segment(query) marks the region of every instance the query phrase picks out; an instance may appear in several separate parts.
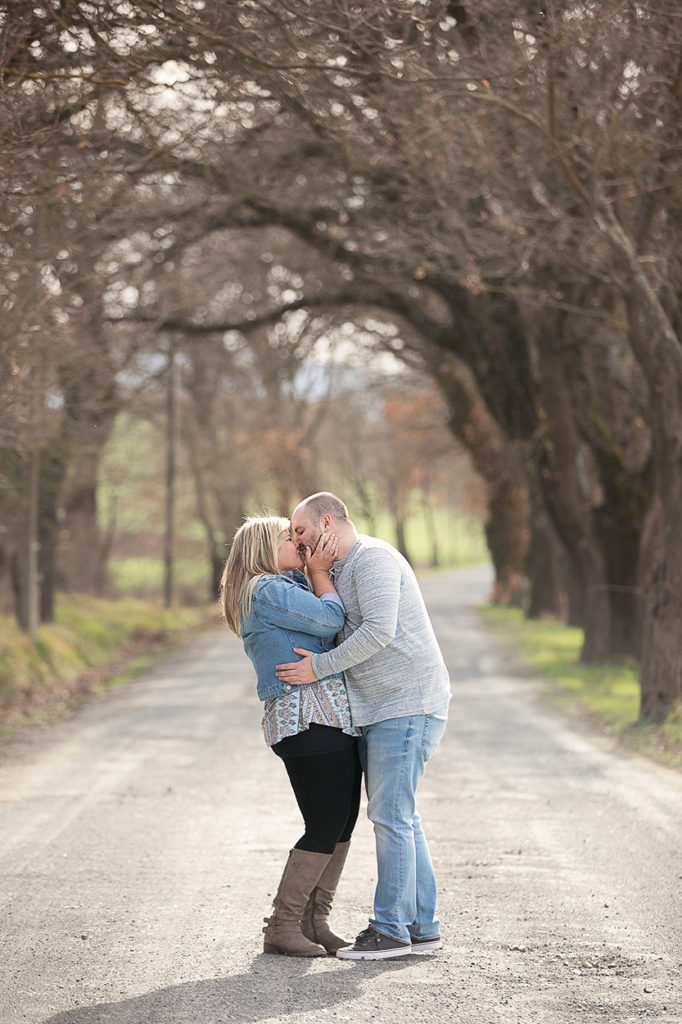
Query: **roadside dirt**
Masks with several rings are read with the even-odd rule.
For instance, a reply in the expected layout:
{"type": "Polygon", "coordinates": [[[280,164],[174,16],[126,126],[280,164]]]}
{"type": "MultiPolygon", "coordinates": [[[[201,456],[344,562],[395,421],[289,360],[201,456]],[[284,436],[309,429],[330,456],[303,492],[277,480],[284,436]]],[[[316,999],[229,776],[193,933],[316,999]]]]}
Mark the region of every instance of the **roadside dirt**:
{"type": "MultiPolygon", "coordinates": [[[[281,958],[261,954],[261,927],[288,850],[300,833],[298,813],[281,765],[263,744],[251,667],[227,629],[205,633],[142,679],[102,696],[55,726],[27,730],[5,747],[0,764],[0,1024],[196,1024],[341,1021],[551,1024],[682,1022],[682,776],[618,750],[613,741],[570,723],[543,701],[540,685],[527,679],[467,607],[487,594],[487,573],[475,570],[431,576],[422,584],[454,681],[449,731],[420,788],[421,809],[439,881],[444,950],[376,963],[281,958]]],[[[362,814],[337,900],[334,923],[350,937],[366,925],[375,878],[371,827],[362,814]]]]}

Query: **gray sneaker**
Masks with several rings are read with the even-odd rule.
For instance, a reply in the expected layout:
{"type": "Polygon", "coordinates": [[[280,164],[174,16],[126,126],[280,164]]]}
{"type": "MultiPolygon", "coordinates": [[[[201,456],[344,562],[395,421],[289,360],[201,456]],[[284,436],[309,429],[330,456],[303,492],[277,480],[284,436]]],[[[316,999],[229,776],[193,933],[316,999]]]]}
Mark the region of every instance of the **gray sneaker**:
{"type": "Polygon", "coordinates": [[[440,949],[444,946],[440,935],[436,935],[428,938],[412,938],[412,952],[420,952],[430,950],[440,949]]]}
{"type": "Polygon", "coordinates": [[[413,948],[411,944],[398,941],[379,932],[370,926],[358,935],[353,945],[337,950],[336,957],[343,959],[368,960],[386,959],[410,954],[413,948]]]}

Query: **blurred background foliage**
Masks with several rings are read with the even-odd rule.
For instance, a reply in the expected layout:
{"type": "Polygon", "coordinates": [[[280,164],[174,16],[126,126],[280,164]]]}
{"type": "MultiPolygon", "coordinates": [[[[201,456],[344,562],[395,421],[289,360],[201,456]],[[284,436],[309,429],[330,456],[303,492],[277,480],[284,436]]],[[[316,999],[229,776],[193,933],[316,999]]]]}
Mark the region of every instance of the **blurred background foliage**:
{"type": "Polygon", "coordinates": [[[663,721],[682,697],[682,146],[682,14],[674,0],[528,3],[505,0],[396,2],[157,0],[13,0],[0,6],[0,586],[3,608],[30,637],[56,617],[62,595],[140,592],[159,581],[165,606],[213,593],[228,543],[243,514],[262,508],[286,513],[303,494],[329,486],[342,492],[362,526],[385,534],[420,565],[465,558],[456,537],[467,537],[470,557],[479,557],[481,528],[495,575],[492,599],[535,619],[552,616],[579,630],[584,664],[634,657],[640,666],[640,717],[663,721]]]}

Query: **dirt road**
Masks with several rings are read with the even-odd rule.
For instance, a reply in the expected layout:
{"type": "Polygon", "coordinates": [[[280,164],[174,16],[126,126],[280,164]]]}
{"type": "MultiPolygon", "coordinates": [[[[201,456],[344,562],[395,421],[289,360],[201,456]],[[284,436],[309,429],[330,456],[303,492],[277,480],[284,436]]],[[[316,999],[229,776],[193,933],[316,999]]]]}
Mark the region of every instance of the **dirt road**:
{"type": "MultiPolygon", "coordinates": [[[[478,1024],[682,1022],[682,777],[614,750],[609,741],[578,731],[550,709],[467,607],[487,594],[487,573],[471,571],[430,576],[422,585],[453,677],[455,694],[448,733],[422,784],[420,805],[440,884],[444,950],[375,963],[262,956],[260,931],[288,849],[300,834],[299,817],[281,765],[263,744],[251,670],[238,642],[220,626],[144,679],[94,701],[66,722],[26,735],[5,749],[0,766],[0,1024],[196,1024],[345,1021],[478,1024]]],[[[375,877],[371,831],[363,813],[338,897],[335,923],[350,936],[366,925],[375,877]]]]}

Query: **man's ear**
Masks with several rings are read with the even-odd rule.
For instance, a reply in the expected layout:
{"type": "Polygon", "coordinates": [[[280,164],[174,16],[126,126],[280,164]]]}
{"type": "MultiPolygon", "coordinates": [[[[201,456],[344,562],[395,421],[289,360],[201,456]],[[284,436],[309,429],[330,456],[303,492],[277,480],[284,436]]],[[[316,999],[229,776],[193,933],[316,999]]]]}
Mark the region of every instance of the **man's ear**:
{"type": "Polygon", "coordinates": [[[332,520],[330,514],[326,514],[321,517],[320,524],[321,528],[323,532],[327,532],[331,529],[332,525],[332,520]]]}

